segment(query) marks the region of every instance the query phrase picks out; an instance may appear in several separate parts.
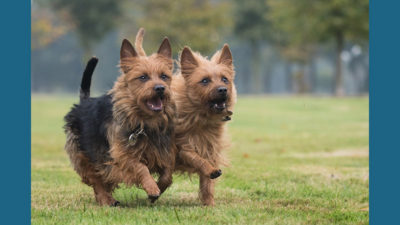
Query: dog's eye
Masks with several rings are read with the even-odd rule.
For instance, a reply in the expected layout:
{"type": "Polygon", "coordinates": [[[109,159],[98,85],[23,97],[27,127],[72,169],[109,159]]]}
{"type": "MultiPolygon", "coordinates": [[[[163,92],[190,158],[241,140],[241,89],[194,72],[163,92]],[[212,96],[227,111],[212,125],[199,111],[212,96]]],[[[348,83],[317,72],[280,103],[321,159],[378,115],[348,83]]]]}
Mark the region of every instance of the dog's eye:
{"type": "Polygon", "coordinates": [[[161,74],[160,78],[165,81],[166,80],[169,78],[167,75],[163,74],[161,74]]]}
{"type": "Polygon", "coordinates": [[[200,83],[204,84],[208,84],[210,80],[207,78],[204,79],[200,81],[202,82],[200,83]]]}
{"type": "Polygon", "coordinates": [[[227,84],[229,82],[227,78],[226,77],[222,77],[222,79],[221,80],[225,83],[227,84]]]}
{"type": "Polygon", "coordinates": [[[139,80],[143,81],[147,81],[149,78],[147,74],[145,74],[141,75],[139,78],[138,76],[139,80]]]}

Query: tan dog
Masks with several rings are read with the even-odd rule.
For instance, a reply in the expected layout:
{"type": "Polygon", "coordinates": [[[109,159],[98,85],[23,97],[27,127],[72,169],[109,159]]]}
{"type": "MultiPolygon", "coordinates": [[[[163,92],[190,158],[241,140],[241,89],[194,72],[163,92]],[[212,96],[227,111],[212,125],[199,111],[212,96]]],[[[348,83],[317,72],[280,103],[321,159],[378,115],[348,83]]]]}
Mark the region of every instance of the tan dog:
{"type": "Polygon", "coordinates": [[[235,75],[231,51],[226,43],[222,49],[214,54],[210,60],[207,59],[198,53],[194,53],[187,47],[184,48],[180,57],[180,73],[173,77],[172,89],[177,107],[177,121],[175,126],[176,138],[176,142],[178,149],[178,157],[176,163],[176,170],[191,173],[198,173],[200,178],[200,199],[204,205],[214,205],[214,192],[215,178],[219,177],[222,173],[219,167],[226,164],[226,160],[221,151],[228,147],[229,142],[225,135],[226,131],[226,120],[230,120],[231,111],[236,101],[236,91],[234,81],[235,75]]]}

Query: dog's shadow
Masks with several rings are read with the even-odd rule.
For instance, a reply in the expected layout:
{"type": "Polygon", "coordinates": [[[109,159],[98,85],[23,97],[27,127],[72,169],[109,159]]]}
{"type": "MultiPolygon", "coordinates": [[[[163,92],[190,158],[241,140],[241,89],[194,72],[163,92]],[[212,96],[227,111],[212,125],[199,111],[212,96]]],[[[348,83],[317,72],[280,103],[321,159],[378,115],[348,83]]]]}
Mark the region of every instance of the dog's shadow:
{"type": "Polygon", "coordinates": [[[134,187],[127,187],[123,184],[113,192],[113,196],[120,204],[116,207],[125,208],[138,208],[142,207],[146,208],[161,207],[199,207],[203,206],[197,194],[193,192],[192,194],[185,193],[169,192],[172,190],[168,190],[164,193],[153,203],[148,198],[144,191],[138,188],[134,187]]]}
{"type": "Polygon", "coordinates": [[[175,200],[171,199],[157,200],[156,202],[152,203],[151,203],[149,199],[145,199],[141,198],[133,201],[123,201],[125,200],[120,201],[120,204],[116,207],[125,208],[136,208],[140,207],[141,208],[166,207],[194,207],[198,206],[198,207],[202,206],[202,205],[198,199],[188,200],[190,199],[182,200],[175,200]]]}
{"type": "Polygon", "coordinates": [[[160,207],[193,207],[202,206],[202,205],[199,199],[194,197],[194,198],[179,198],[174,198],[170,196],[161,196],[156,202],[152,203],[149,199],[144,196],[140,195],[140,196],[136,195],[129,198],[124,197],[120,198],[116,198],[120,203],[117,207],[124,208],[134,208],[143,207],[147,208],[160,207]]]}

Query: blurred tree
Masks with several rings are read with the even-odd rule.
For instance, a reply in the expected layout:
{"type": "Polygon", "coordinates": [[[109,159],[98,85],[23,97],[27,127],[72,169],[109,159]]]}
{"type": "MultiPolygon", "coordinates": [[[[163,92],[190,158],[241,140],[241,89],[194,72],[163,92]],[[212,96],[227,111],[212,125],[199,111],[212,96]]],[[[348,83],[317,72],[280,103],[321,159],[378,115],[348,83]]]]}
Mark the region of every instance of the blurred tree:
{"type": "Polygon", "coordinates": [[[297,93],[301,93],[301,94],[310,92],[313,84],[310,80],[311,78],[307,79],[307,75],[306,68],[309,64],[312,56],[313,50],[312,46],[306,45],[291,44],[285,43],[286,44],[280,43],[278,47],[282,55],[288,60],[293,62],[299,66],[298,70],[294,74],[290,74],[296,85],[297,93]]]}
{"type": "Polygon", "coordinates": [[[87,58],[93,53],[91,51],[94,45],[100,41],[107,34],[114,29],[115,29],[122,16],[122,4],[124,0],[87,0],[83,1],[79,0],[41,0],[42,4],[48,4],[59,13],[60,16],[69,24],[74,27],[87,58]]]}
{"type": "Polygon", "coordinates": [[[311,45],[315,43],[325,42],[330,40],[334,40],[336,44],[335,88],[335,94],[338,96],[344,95],[341,55],[346,40],[350,40],[356,42],[362,42],[368,40],[369,22],[369,13],[368,8],[369,4],[369,0],[338,0],[324,1],[302,0],[268,0],[268,4],[271,12],[268,16],[275,28],[281,32],[291,46],[311,45]]]}
{"type": "MultiPolygon", "coordinates": [[[[272,36],[271,34],[270,23],[265,14],[268,13],[268,6],[265,0],[254,0],[250,1],[234,0],[235,4],[233,17],[234,23],[233,29],[235,36],[239,37],[240,39],[249,43],[251,50],[251,72],[247,74],[248,77],[251,73],[251,77],[253,79],[254,89],[250,91],[253,91],[256,93],[260,93],[262,91],[261,72],[262,65],[261,52],[261,44],[267,40],[273,42],[272,36]]],[[[247,81],[250,77],[249,77],[244,80],[247,81]]]]}
{"type": "Polygon", "coordinates": [[[33,3],[32,8],[32,13],[31,20],[32,18],[31,27],[31,46],[32,50],[42,48],[52,43],[66,33],[69,29],[68,27],[59,23],[53,13],[45,8],[37,8],[33,3]]]}
{"type": "Polygon", "coordinates": [[[229,4],[223,1],[197,0],[172,0],[168,1],[152,0],[141,1],[137,0],[131,2],[127,2],[126,9],[126,22],[123,28],[123,32],[127,34],[133,42],[138,28],[132,25],[132,21],[137,21],[137,25],[144,28],[149,35],[146,34],[144,44],[147,52],[152,52],[156,51],[161,43],[163,37],[167,36],[171,42],[174,54],[178,52],[186,45],[190,46],[195,51],[199,51],[203,54],[209,54],[214,52],[221,42],[224,34],[229,31],[230,23],[230,11],[229,4]]]}
{"type": "MultiPolygon", "coordinates": [[[[298,66],[298,68],[293,74],[289,74],[295,83],[297,93],[307,93],[313,88],[309,78],[307,79],[306,67],[310,64],[314,50],[314,45],[308,42],[308,39],[294,38],[287,32],[284,32],[278,27],[273,23],[271,30],[273,30],[271,39],[273,39],[276,47],[284,58],[298,66]]],[[[295,24],[295,26],[302,26],[299,24],[295,24]]],[[[269,15],[267,13],[267,18],[269,15]]],[[[279,22],[277,24],[281,25],[279,22]]]]}

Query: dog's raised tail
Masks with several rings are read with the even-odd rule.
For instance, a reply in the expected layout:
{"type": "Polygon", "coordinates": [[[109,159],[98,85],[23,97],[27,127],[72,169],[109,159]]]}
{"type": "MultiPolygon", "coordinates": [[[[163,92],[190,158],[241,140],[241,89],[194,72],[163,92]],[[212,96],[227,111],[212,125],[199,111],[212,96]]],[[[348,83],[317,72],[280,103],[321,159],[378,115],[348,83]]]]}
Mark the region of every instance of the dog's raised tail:
{"type": "Polygon", "coordinates": [[[140,28],[136,36],[135,45],[135,47],[139,56],[146,56],[146,54],[143,48],[143,40],[145,31],[144,28],[140,28]]]}
{"type": "Polygon", "coordinates": [[[90,97],[90,91],[91,81],[92,75],[96,66],[98,62],[98,58],[94,57],[92,57],[88,62],[86,67],[84,71],[81,83],[80,94],[80,100],[86,99],[90,97]]]}

